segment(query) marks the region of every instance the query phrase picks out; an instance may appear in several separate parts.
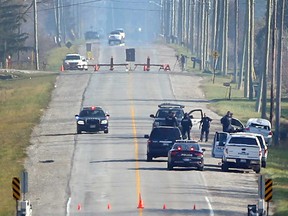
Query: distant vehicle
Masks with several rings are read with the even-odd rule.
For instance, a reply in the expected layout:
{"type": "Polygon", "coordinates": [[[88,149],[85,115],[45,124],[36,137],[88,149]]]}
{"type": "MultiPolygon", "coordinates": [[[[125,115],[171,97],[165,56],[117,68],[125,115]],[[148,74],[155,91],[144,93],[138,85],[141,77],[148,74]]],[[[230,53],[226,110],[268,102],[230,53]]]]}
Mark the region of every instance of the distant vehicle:
{"type": "Polygon", "coordinates": [[[249,118],[246,124],[245,131],[247,132],[261,134],[263,135],[265,140],[268,146],[269,145],[270,145],[272,141],[272,136],[273,134],[271,130],[271,125],[270,121],[266,120],[267,119],[257,118],[249,118]]]}
{"type": "Polygon", "coordinates": [[[227,171],[231,168],[237,168],[250,169],[252,168],[256,173],[260,173],[261,169],[262,151],[261,146],[257,137],[251,134],[252,135],[237,133],[233,134],[230,134],[228,139],[225,145],[224,152],[222,160],[222,165],[221,167],[222,171],[227,171]]]}
{"type": "MultiPolygon", "coordinates": [[[[180,104],[167,103],[163,103],[158,105],[158,109],[155,115],[154,114],[150,114],[150,117],[154,119],[152,126],[152,128],[160,126],[165,126],[166,122],[166,115],[167,117],[170,111],[171,111],[174,113],[177,120],[178,125],[180,128],[181,130],[181,120],[183,119],[184,115],[184,110],[185,106],[180,104]]],[[[203,114],[202,109],[196,109],[192,110],[188,113],[192,121],[193,126],[198,125],[201,120],[203,116],[203,114]]]]}
{"type": "Polygon", "coordinates": [[[73,54],[67,54],[63,62],[64,71],[65,70],[88,70],[88,63],[87,59],[79,54],[75,53],[73,54]]]}
{"type": "Polygon", "coordinates": [[[124,43],[124,39],[120,32],[121,31],[114,31],[110,32],[110,33],[108,37],[108,44],[111,45],[119,45],[123,43],[124,43]]]}
{"type": "Polygon", "coordinates": [[[174,144],[170,151],[168,153],[167,169],[171,170],[175,167],[196,167],[198,170],[203,171],[204,169],[204,153],[205,149],[202,149],[200,145],[195,141],[189,140],[177,140],[174,144]]]}
{"type": "MultiPolygon", "coordinates": [[[[225,145],[227,141],[230,136],[230,134],[226,132],[216,132],[214,136],[214,139],[212,145],[212,149],[211,154],[212,152],[212,157],[222,159],[224,154],[225,145]]],[[[260,144],[262,153],[261,163],[261,167],[265,168],[266,166],[268,154],[268,148],[265,142],[264,136],[260,134],[248,133],[242,132],[238,132],[234,134],[238,134],[251,136],[250,135],[256,136],[260,144]]]]}
{"type": "Polygon", "coordinates": [[[153,158],[162,157],[166,157],[168,156],[168,152],[171,148],[176,140],[178,140],[182,139],[182,135],[180,130],[178,127],[162,126],[158,126],[160,127],[153,128],[150,134],[150,136],[145,134],[145,138],[148,138],[147,143],[147,161],[152,161],[153,158]]]}
{"type": "Polygon", "coordinates": [[[96,31],[89,31],[85,32],[85,40],[95,40],[100,39],[100,36],[98,32],[96,31]]]}
{"type": "Polygon", "coordinates": [[[114,31],[119,31],[122,38],[124,40],[126,36],[125,32],[123,28],[118,28],[114,31]]]}
{"type": "Polygon", "coordinates": [[[83,132],[81,131],[90,132],[96,132],[103,131],[104,133],[108,133],[109,129],[108,128],[109,124],[108,120],[110,115],[104,112],[104,110],[100,107],[92,106],[90,107],[85,107],[81,110],[79,114],[75,115],[77,128],[77,134],[81,134],[83,132]]]}

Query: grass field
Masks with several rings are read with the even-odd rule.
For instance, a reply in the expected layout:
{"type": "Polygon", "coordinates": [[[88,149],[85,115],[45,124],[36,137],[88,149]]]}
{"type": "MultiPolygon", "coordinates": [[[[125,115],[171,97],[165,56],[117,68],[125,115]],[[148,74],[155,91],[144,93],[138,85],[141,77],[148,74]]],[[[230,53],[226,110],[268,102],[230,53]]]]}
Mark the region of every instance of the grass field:
{"type": "Polygon", "coordinates": [[[41,116],[49,101],[50,101],[51,91],[53,89],[56,76],[55,74],[39,74],[35,75],[29,74],[13,74],[18,77],[10,80],[0,81],[0,113],[1,117],[0,128],[0,165],[1,169],[0,176],[0,197],[1,201],[0,216],[6,216],[15,215],[15,202],[12,197],[12,177],[20,177],[20,174],[23,169],[23,162],[26,156],[25,151],[29,144],[31,132],[33,128],[39,121],[41,116]]]}

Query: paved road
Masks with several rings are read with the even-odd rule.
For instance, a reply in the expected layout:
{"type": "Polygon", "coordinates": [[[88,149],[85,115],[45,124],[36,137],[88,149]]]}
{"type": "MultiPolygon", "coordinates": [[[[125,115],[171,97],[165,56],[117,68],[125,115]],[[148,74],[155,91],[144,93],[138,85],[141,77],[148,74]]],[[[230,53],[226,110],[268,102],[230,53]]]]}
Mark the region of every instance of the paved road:
{"type": "MultiPolygon", "coordinates": [[[[202,79],[185,72],[180,72],[173,51],[167,47],[153,45],[144,47],[136,47],[136,62],[144,63],[148,55],[153,63],[169,64],[174,72],[160,71],[155,67],[148,72],[139,67],[134,71],[128,71],[121,66],[110,72],[109,68],[101,67],[100,71],[94,72],[92,68],[88,72],[66,71],[60,74],[55,85],[52,100],[39,125],[35,128],[31,141],[32,145],[28,150],[28,158],[26,162],[26,167],[29,174],[29,192],[26,197],[33,203],[33,215],[53,216],[76,215],[204,215],[246,215],[247,204],[256,204],[257,194],[256,173],[236,171],[222,174],[217,160],[210,157],[211,151],[211,137],[209,143],[201,143],[206,149],[206,168],[204,172],[194,170],[180,169],[173,171],[167,171],[165,158],[160,158],[152,162],[146,162],[146,140],[142,137],[150,132],[152,123],[149,115],[155,112],[158,104],[164,102],[175,102],[184,104],[187,111],[196,108],[201,108],[213,119],[212,132],[220,128],[219,121],[220,117],[206,108],[207,103],[199,87],[202,79]],[[111,114],[109,134],[76,134],[74,115],[78,113],[82,105],[98,105],[106,109],[111,114]],[[137,209],[139,202],[139,195],[143,202],[144,210],[137,209]]],[[[131,47],[109,47],[101,46],[94,49],[95,63],[107,63],[113,55],[115,63],[125,62],[125,48],[131,47]]],[[[192,133],[193,138],[199,139],[199,128],[194,127],[192,133]]]]}

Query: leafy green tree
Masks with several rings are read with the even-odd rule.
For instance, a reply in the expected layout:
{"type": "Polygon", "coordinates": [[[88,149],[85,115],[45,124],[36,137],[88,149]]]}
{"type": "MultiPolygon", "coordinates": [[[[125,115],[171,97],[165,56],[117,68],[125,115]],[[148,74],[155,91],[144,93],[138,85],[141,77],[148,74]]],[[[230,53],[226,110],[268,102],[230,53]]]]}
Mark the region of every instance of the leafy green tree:
{"type": "Polygon", "coordinates": [[[28,37],[28,33],[22,33],[20,30],[21,24],[25,21],[24,16],[25,6],[23,2],[15,0],[0,0],[0,61],[5,66],[5,60],[8,55],[11,56],[19,51],[24,51],[28,49],[24,45],[25,41],[28,37]]]}

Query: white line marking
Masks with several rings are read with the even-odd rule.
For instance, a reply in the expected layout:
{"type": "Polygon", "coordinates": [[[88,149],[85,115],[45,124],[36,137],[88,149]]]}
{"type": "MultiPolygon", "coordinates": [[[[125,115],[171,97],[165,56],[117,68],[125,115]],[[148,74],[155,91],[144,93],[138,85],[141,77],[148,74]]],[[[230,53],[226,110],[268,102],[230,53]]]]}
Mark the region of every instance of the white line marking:
{"type": "Polygon", "coordinates": [[[214,216],[214,214],[212,206],[208,198],[209,197],[205,197],[207,203],[210,211],[210,216],[214,216]]]}
{"type": "Polygon", "coordinates": [[[70,209],[71,197],[69,197],[66,208],[67,213],[66,216],[69,216],[70,215],[69,210],[70,209]]]}

